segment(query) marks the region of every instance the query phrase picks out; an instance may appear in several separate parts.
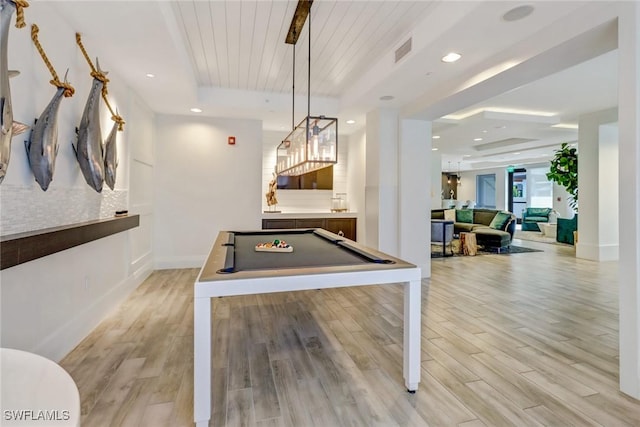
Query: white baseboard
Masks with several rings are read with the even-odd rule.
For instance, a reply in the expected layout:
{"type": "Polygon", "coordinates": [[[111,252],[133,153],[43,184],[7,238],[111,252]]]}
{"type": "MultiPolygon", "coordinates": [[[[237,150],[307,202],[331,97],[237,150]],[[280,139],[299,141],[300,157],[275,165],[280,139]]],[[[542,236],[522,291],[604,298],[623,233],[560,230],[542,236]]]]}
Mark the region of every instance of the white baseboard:
{"type": "Polygon", "coordinates": [[[208,255],[202,255],[200,256],[185,256],[169,257],[157,258],[155,261],[155,270],[170,269],[195,268],[201,268],[208,255]]]}
{"type": "Polygon", "coordinates": [[[578,258],[596,261],[614,261],[619,260],[619,244],[597,245],[578,242],[576,246],[576,257],[578,258]]]}
{"type": "Polygon", "coordinates": [[[141,266],[131,275],[116,285],[107,293],[87,307],[54,332],[36,347],[30,351],[58,362],[79,344],[104,318],[108,314],[113,310],[153,272],[151,261],[141,266]]]}

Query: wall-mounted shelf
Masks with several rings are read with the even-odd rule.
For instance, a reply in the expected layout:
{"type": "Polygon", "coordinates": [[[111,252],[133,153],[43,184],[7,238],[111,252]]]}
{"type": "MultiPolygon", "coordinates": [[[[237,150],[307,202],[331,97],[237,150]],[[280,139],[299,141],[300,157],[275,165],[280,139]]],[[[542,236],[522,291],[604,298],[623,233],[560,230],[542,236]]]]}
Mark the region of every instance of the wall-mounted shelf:
{"type": "Polygon", "coordinates": [[[139,215],[129,215],[127,216],[96,220],[15,234],[0,237],[0,270],[8,268],[86,243],[139,226],[139,215]]]}

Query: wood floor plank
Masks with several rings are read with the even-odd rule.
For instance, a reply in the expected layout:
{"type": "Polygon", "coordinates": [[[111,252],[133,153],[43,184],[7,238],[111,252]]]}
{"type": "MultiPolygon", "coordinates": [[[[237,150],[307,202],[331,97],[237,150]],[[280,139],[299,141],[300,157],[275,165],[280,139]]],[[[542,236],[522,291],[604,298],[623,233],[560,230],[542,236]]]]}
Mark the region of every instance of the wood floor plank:
{"type": "MultiPolygon", "coordinates": [[[[640,418],[640,403],[618,392],[618,360],[617,263],[598,263],[577,259],[572,248],[532,242],[541,252],[522,254],[448,258],[432,260],[432,277],[422,282],[421,344],[422,378],[417,394],[406,394],[402,369],[403,341],[403,284],[214,298],[212,302],[212,425],[333,427],[350,425],[476,427],[549,425],[554,426],[635,426],[640,418]]],[[[83,426],[172,426],[193,425],[193,285],[198,269],[176,269],[156,271],[60,362],[79,385],[83,426]]]]}
{"type": "Polygon", "coordinates": [[[277,394],[270,363],[266,344],[258,342],[252,345],[250,351],[249,363],[251,374],[251,379],[253,403],[255,417],[257,421],[280,417],[281,415],[279,400],[277,394]]]}
{"type": "MultiPolygon", "coordinates": [[[[146,409],[148,401],[155,387],[156,378],[138,378],[133,384],[123,403],[118,409],[110,425],[118,427],[135,427],[140,425],[146,409]]],[[[88,417],[90,420],[92,417],[88,417]]]]}
{"type": "Polygon", "coordinates": [[[301,401],[300,384],[296,376],[290,361],[288,360],[274,360],[272,364],[274,380],[278,396],[278,399],[282,413],[283,424],[290,426],[303,426],[312,424],[310,416],[305,404],[301,401]]]}
{"type": "Polygon", "coordinates": [[[173,402],[166,402],[164,403],[160,403],[147,406],[144,414],[140,423],[140,427],[170,427],[170,416],[172,412],[174,404],[173,402]]]}
{"type": "Polygon", "coordinates": [[[253,400],[251,387],[244,389],[230,390],[228,396],[228,408],[226,425],[232,427],[249,427],[257,425],[253,408],[253,400]]]}

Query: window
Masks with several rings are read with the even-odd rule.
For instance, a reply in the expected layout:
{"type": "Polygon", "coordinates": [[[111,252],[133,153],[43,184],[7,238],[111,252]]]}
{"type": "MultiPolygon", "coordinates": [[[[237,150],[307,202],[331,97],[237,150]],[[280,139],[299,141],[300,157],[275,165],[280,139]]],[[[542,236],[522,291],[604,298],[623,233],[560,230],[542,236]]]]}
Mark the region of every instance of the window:
{"type": "Polygon", "coordinates": [[[496,209],[496,179],[495,174],[487,174],[485,175],[477,175],[476,180],[476,207],[496,209]]]}
{"type": "Polygon", "coordinates": [[[550,169],[547,167],[542,168],[533,168],[528,170],[531,190],[531,196],[530,207],[546,207],[553,208],[553,184],[546,177],[546,173],[550,169]]]}

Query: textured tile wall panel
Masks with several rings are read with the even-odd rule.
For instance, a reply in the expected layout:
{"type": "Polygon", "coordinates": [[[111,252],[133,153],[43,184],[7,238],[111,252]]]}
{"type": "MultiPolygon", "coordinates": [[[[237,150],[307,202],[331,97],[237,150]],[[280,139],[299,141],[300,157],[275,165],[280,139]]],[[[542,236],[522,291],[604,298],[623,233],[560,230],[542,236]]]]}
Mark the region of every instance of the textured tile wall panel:
{"type": "Polygon", "coordinates": [[[4,184],[0,186],[0,235],[6,235],[97,219],[112,217],[116,210],[128,209],[128,190],[117,190],[113,191],[107,188],[99,194],[87,186],[83,188],[67,188],[63,189],[51,188],[46,192],[30,187],[4,184]]]}

